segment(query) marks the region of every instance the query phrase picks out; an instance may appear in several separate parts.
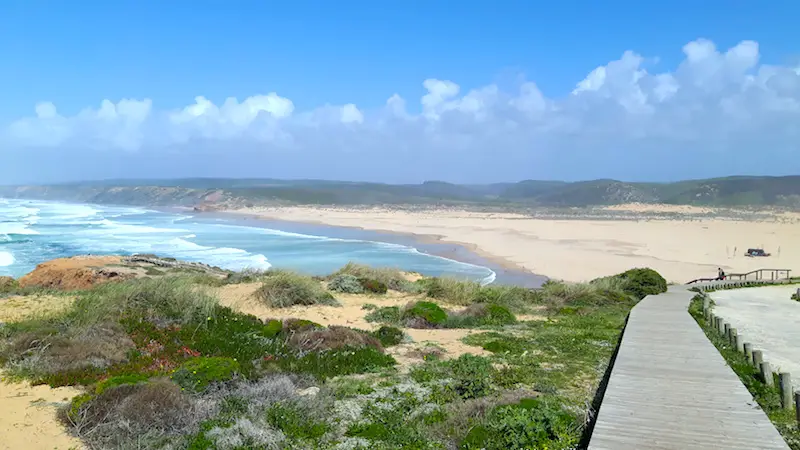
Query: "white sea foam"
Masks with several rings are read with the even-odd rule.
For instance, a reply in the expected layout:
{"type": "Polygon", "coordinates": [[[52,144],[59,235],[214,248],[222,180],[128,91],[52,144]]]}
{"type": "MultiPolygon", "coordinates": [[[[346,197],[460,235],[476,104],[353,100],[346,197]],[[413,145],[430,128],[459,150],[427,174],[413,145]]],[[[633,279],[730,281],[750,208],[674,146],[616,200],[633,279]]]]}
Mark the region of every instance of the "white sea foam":
{"type": "Polygon", "coordinates": [[[24,223],[16,222],[0,222],[0,234],[4,234],[8,235],[12,234],[27,235],[36,235],[41,234],[37,231],[29,228],[29,226],[24,223]]]}
{"type": "Polygon", "coordinates": [[[112,254],[151,253],[205,263],[235,270],[247,268],[266,269],[272,266],[266,255],[280,258],[282,265],[313,271],[331,271],[350,259],[370,264],[392,266],[429,273],[469,278],[487,284],[495,280],[496,274],[488,268],[423,253],[410,246],[365,240],[337,238],[255,227],[204,221],[189,221],[193,216],[153,211],[139,208],[73,204],[41,201],[5,200],[0,201],[0,236],[0,242],[13,241],[14,253],[2,252],[3,273],[22,275],[46,258],[68,256],[85,253],[98,254],[112,254]],[[40,233],[44,235],[28,239],[14,238],[19,234],[35,235],[40,233]]]}
{"type": "Polygon", "coordinates": [[[15,261],[15,259],[12,253],[4,251],[0,251],[0,267],[4,267],[12,265],[15,261]]]}

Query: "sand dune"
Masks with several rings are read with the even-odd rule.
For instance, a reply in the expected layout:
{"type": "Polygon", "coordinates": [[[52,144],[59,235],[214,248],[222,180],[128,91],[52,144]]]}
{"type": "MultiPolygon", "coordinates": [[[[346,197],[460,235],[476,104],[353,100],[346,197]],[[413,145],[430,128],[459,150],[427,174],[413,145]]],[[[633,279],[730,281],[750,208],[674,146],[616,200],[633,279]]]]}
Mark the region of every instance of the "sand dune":
{"type": "Polygon", "coordinates": [[[508,265],[520,267],[535,273],[569,281],[583,281],[620,272],[633,267],[649,266],[661,272],[669,281],[682,283],[695,278],[715,275],[718,266],[729,272],[743,272],[763,267],[800,269],[800,230],[796,214],[776,213],[764,221],[764,215],[738,211],[735,217],[717,216],[714,209],[650,205],[614,206],[613,211],[623,211],[635,220],[596,219],[591,215],[566,219],[544,219],[509,213],[487,213],[450,210],[418,211],[308,207],[250,208],[230,211],[265,218],[426,235],[449,242],[466,244],[482,255],[508,265]],[[747,258],[742,255],[749,247],[763,247],[774,256],[767,258],[747,258]],[[653,213],[676,213],[673,219],[667,215],[653,216],[653,213]]]}

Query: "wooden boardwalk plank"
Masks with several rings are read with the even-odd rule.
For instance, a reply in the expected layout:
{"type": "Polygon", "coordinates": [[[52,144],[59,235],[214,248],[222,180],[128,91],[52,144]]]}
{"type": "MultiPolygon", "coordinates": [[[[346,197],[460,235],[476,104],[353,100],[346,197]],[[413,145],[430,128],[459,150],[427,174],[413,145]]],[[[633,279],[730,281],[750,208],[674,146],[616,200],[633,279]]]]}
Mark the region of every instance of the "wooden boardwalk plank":
{"type": "Polygon", "coordinates": [[[695,293],[682,286],[672,286],[667,293],[644,298],[631,312],[601,405],[589,445],[589,450],[696,449],[788,449],[787,445],[739,379],[688,312],[688,305],[695,293]]]}

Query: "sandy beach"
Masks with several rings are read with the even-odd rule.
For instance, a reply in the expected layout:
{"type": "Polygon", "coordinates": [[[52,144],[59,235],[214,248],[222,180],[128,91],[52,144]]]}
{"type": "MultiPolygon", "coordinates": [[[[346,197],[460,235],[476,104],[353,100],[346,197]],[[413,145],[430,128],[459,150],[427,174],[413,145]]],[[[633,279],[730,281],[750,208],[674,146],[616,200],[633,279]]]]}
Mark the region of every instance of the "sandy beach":
{"type": "Polygon", "coordinates": [[[789,213],[755,214],[744,211],[735,212],[685,206],[653,205],[623,205],[607,208],[608,216],[621,212],[627,213],[623,219],[577,215],[566,219],[543,218],[519,214],[474,212],[445,209],[413,211],[377,208],[365,209],[330,207],[259,207],[230,210],[225,212],[267,219],[314,223],[387,232],[414,234],[419,237],[460,244],[485,257],[504,265],[567,281],[584,281],[638,267],[652,267],[664,275],[670,282],[683,283],[696,278],[714,276],[719,266],[729,273],[738,273],[760,268],[800,269],[800,228],[797,215],[789,213]],[[767,258],[749,258],[744,256],[746,249],[759,247],[773,254],[767,258]]]}

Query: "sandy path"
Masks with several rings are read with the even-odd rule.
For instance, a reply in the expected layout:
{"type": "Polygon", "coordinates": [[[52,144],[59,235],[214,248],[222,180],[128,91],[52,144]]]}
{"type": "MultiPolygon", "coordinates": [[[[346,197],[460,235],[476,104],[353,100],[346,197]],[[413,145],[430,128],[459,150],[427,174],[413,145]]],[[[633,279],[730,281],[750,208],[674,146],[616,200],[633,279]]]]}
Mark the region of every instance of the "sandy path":
{"type": "Polygon", "coordinates": [[[716,304],[714,311],[745,337],[745,341],[753,343],[753,348],[762,350],[766,361],[770,362],[774,370],[778,367],[793,374],[795,380],[800,379],[800,302],[790,300],[790,295],[798,289],[797,285],[737,289],[713,292],[711,296],[716,304]]]}
{"type": "Polygon", "coordinates": [[[52,389],[47,386],[31,386],[27,383],[12,383],[0,382],[0,450],[15,450],[28,449],[33,450],[82,448],[80,441],[68,434],[66,429],[56,420],[56,413],[58,406],[67,402],[74,396],[81,392],[76,389],[68,387],[52,389]]]}
{"type": "MultiPolygon", "coordinates": [[[[290,221],[309,222],[403,233],[439,236],[445,241],[466,244],[477,252],[500,263],[526,269],[534,273],[569,281],[584,281],[621,272],[634,267],[653,267],[670,281],[683,283],[696,278],[714,275],[720,266],[730,273],[743,272],[765,267],[800,269],[800,252],[791,250],[800,247],[800,227],[795,216],[775,213],[768,221],[737,221],[710,216],[687,219],[650,219],[642,215],[643,220],[600,220],[589,217],[579,220],[544,219],[512,214],[485,213],[451,210],[429,211],[411,211],[309,207],[287,207],[283,208],[250,208],[229,212],[290,221]],[[746,248],[762,246],[774,255],[769,258],[747,258],[742,256],[746,248]]],[[[644,215],[652,206],[642,209],[644,215]]],[[[745,213],[742,217],[755,217],[745,213]]],[[[684,208],[688,212],[699,212],[684,208]]]]}
{"type": "MultiPolygon", "coordinates": [[[[47,386],[31,386],[26,382],[7,382],[0,371],[0,426],[0,450],[18,450],[22,449],[39,450],[82,448],[80,441],[69,435],[66,429],[56,419],[57,408],[82,391],[68,387],[53,389],[47,386]]],[[[0,300],[0,322],[9,322],[33,315],[45,314],[63,309],[72,302],[72,298],[64,296],[12,296],[0,300]]]]}

